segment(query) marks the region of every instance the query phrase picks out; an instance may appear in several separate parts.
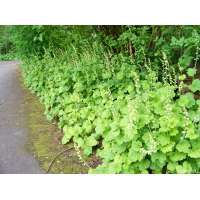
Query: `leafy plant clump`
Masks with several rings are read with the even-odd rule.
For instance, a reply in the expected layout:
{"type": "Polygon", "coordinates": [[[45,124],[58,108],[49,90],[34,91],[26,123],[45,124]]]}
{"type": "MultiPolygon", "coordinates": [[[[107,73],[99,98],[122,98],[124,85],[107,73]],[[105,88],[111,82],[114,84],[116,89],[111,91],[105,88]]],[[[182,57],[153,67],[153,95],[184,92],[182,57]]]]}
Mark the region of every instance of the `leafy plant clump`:
{"type": "Polygon", "coordinates": [[[103,162],[98,167],[89,169],[89,173],[200,173],[200,102],[199,97],[200,87],[199,72],[200,26],[194,26],[0,26],[0,60],[7,60],[16,57],[22,61],[22,70],[26,86],[37,95],[45,107],[45,114],[49,120],[56,120],[63,131],[62,143],[65,144],[72,141],[80,152],[83,160],[95,155],[103,162]]]}
{"type": "MultiPolygon", "coordinates": [[[[26,85],[39,96],[41,101],[45,106],[45,112],[49,120],[57,119],[59,126],[65,132],[61,143],[65,144],[72,140],[79,148],[83,150],[83,155],[87,157],[94,153],[102,160],[102,164],[94,169],[90,169],[90,173],[198,173],[200,169],[200,100],[195,99],[196,92],[200,91],[200,87],[199,80],[193,78],[191,85],[184,82],[186,75],[180,75],[180,85],[159,81],[157,73],[149,65],[145,65],[146,69],[145,75],[141,73],[136,64],[125,56],[115,56],[109,60],[106,54],[97,54],[92,49],[98,49],[102,53],[104,49],[100,46],[96,46],[91,49],[85,50],[83,54],[77,55],[76,50],[68,52],[59,57],[52,58],[47,52],[42,60],[35,57],[31,59],[24,60],[23,70],[26,85]],[[188,91],[184,93],[182,91],[185,87],[188,91]]],[[[188,77],[194,77],[196,73],[195,67],[187,70],[188,77]]]]}

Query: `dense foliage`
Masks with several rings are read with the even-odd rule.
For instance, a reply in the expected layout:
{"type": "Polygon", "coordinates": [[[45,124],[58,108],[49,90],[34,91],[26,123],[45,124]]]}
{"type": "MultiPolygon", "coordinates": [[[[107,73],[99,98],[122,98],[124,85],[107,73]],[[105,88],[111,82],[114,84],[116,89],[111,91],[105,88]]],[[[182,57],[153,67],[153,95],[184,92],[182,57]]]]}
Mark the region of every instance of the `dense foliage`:
{"type": "Polygon", "coordinates": [[[0,26],[0,60],[9,60],[14,58],[13,51],[13,43],[11,42],[10,33],[10,28],[6,26],[0,26]]]}
{"type": "Polygon", "coordinates": [[[90,169],[90,173],[200,173],[200,101],[198,97],[200,90],[200,81],[198,77],[199,60],[200,30],[199,26],[93,26],[63,26],[57,27],[45,26],[11,27],[13,42],[23,62],[22,66],[25,83],[40,99],[45,107],[45,113],[49,120],[57,120],[59,126],[63,131],[64,135],[62,140],[63,144],[73,141],[83,152],[83,158],[95,154],[103,161],[96,169],[90,169]]]}

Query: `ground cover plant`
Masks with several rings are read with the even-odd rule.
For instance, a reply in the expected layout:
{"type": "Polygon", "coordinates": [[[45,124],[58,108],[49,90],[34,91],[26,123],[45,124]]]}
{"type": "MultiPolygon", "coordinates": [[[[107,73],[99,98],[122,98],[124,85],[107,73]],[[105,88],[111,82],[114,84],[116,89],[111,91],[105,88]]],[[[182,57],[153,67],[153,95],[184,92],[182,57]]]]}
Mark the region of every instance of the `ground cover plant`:
{"type": "Polygon", "coordinates": [[[25,85],[38,96],[45,107],[45,114],[49,120],[56,120],[59,126],[63,131],[63,145],[69,142],[73,142],[83,161],[92,155],[96,155],[101,160],[101,164],[90,169],[89,173],[200,173],[200,105],[199,94],[200,90],[199,67],[200,28],[196,26],[82,26],[61,26],[57,27],[47,26],[22,26],[20,27],[10,27],[11,40],[19,59],[21,63],[25,85]]]}

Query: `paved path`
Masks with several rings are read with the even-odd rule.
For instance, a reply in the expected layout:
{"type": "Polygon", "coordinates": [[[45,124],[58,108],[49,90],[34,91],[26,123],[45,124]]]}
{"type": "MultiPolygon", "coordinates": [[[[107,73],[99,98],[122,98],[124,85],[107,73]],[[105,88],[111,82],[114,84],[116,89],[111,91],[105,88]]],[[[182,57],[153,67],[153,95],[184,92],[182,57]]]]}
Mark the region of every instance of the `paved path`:
{"type": "Polygon", "coordinates": [[[21,89],[19,79],[18,81],[17,75],[18,67],[16,62],[0,62],[0,174],[8,174],[14,173],[18,174],[20,173],[24,174],[31,173],[43,173],[40,169],[37,161],[32,155],[27,152],[25,147],[26,143],[26,137],[29,130],[26,124],[26,120],[25,111],[23,107],[24,101],[24,91],[21,89]]]}

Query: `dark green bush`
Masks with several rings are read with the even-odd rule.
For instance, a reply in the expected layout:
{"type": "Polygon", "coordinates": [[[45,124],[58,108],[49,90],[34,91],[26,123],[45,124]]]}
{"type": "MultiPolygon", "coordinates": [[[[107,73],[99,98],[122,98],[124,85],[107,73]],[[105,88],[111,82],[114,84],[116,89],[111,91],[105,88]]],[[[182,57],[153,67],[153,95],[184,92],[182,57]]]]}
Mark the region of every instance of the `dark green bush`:
{"type": "Polygon", "coordinates": [[[47,50],[52,52],[52,56],[54,56],[53,54],[59,51],[58,53],[67,49],[71,48],[71,45],[78,47],[78,46],[81,48],[85,42],[84,37],[89,37],[93,29],[89,26],[53,26],[45,25],[47,26],[42,25],[38,26],[36,25],[34,26],[12,26],[10,30],[11,39],[13,44],[14,44],[16,52],[20,56],[25,56],[36,55],[40,57],[44,55],[47,50]]]}
{"type": "Polygon", "coordinates": [[[13,59],[10,57],[12,57],[11,55],[13,52],[14,47],[11,41],[11,38],[9,33],[10,27],[11,26],[0,26],[0,60],[8,60],[13,59]]]}

